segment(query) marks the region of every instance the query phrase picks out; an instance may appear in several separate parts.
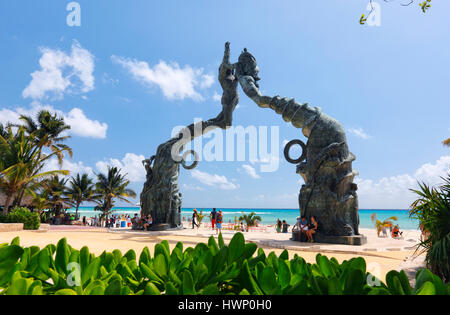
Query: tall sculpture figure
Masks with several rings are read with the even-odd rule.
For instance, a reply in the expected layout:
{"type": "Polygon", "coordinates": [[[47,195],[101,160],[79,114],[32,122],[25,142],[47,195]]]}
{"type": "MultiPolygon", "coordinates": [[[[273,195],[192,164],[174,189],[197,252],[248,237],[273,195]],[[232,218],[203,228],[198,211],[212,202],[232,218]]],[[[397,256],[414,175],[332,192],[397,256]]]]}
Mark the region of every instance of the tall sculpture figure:
{"type": "Polygon", "coordinates": [[[141,195],[141,214],[146,215],[151,214],[153,221],[153,228],[157,230],[181,227],[181,212],[182,196],[178,186],[178,180],[180,168],[180,164],[187,170],[195,168],[198,162],[198,155],[193,151],[186,151],[181,158],[178,154],[183,151],[185,145],[192,141],[195,138],[201,136],[205,133],[217,128],[225,129],[231,126],[233,113],[239,101],[238,88],[239,83],[235,73],[236,65],[230,64],[230,44],[226,43],[223,61],[219,69],[219,76],[218,78],[223,90],[222,103],[223,110],[216,118],[190,125],[181,130],[178,136],[160,145],[157,150],[156,154],[147,160],[143,161],[144,167],[146,168],[147,176],[141,195]],[[190,154],[194,155],[194,163],[188,167],[184,161],[190,154]]]}
{"type": "Polygon", "coordinates": [[[319,223],[319,230],[315,236],[316,242],[334,243],[360,245],[366,242],[366,238],[359,234],[358,228],[359,224],[357,186],[353,181],[357,173],[351,166],[356,157],[349,151],[345,131],[342,125],[336,120],[322,113],[319,108],[313,108],[306,104],[301,104],[292,99],[264,96],[260,92],[258,83],[260,79],[258,75],[259,71],[256,59],[245,49],[239,58],[237,69],[237,75],[243,90],[259,107],[272,109],[287,122],[291,122],[294,127],[301,128],[304,136],[309,139],[306,145],[300,140],[291,141],[285,148],[285,156],[289,162],[297,164],[297,173],[301,175],[305,182],[301,189],[299,197],[299,203],[301,214],[308,217],[315,216],[319,223]],[[300,144],[303,149],[303,155],[295,161],[289,157],[289,149],[294,144],[300,144]]]}

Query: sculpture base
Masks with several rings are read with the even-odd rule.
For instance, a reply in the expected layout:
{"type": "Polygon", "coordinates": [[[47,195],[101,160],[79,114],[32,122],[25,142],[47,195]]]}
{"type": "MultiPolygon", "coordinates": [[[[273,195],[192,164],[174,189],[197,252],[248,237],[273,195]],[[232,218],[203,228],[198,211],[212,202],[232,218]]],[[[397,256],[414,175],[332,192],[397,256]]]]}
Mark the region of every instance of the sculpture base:
{"type": "MultiPolygon", "coordinates": [[[[358,246],[363,245],[367,243],[367,239],[364,235],[344,236],[336,236],[321,234],[322,233],[318,233],[314,235],[314,239],[315,243],[339,244],[346,245],[354,245],[358,246]]],[[[292,239],[290,240],[296,241],[300,241],[298,237],[298,233],[293,231],[292,235],[292,239]]]]}
{"type": "Polygon", "coordinates": [[[151,225],[153,226],[149,229],[152,231],[163,231],[171,229],[171,225],[169,224],[157,224],[155,225],[151,225]]]}

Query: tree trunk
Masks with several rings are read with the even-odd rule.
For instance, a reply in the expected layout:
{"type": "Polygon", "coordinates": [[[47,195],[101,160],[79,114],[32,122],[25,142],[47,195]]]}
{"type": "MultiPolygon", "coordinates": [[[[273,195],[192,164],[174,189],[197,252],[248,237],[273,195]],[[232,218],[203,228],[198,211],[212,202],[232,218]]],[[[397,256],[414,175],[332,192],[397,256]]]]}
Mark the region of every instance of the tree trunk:
{"type": "Polygon", "coordinates": [[[11,203],[13,195],[14,194],[8,194],[5,202],[4,208],[2,212],[3,215],[7,215],[9,212],[9,207],[11,203]]]}
{"type": "Polygon", "coordinates": [[[78,212],[80,204],[79,200],[78,202],[77,200],[76,211],[75,219],[78,220],[78,212]]]}

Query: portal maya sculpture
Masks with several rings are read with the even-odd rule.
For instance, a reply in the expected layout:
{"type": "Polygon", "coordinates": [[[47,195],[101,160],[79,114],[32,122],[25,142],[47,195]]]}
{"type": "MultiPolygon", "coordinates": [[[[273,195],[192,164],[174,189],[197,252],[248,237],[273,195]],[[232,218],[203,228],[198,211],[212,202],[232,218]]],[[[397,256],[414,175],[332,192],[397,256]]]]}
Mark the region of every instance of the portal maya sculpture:
{"type": "Polygon", "coordinates": [[[180,227],[181,195],[178,188],[179,164],[189,169],[195,168],[197,162],[187,167],[184,161],[191,154],[195,156],[196,152],[188,151],[181,158],[179,154],[187,143],[213,129],[218,128],[226,129],[231,126],[233,113],[239,100],[238,84],[240,84],[245,94],[261,108],[270,108],[283,117],[284,121],[291,122],[294,127],[301,129],[303,134],[308,140],[306,144],[299,140],[293,140],[286,145],[284,153],[289,163],[297,164],[297,173],[301,175],[305,183],[302,187],[299,196],[300,213],[308,217],[315,216],[319,222],[319,230],[315,237],[317,242],[335,243],[360,245],[366,242],[365,237],[359,234],[359,224],[357,186],[353,181],[357,173],[351,168],[355,157],[349,150],[344,128],[338,121],[321,112],[319,108],[311,107],[307,104],[300,104],[293,99],[263,96],[259,89],[259,70],[256,59],[245,48],[236,64],[230,64],[230,48],[227,42],[223,61],[219,69],[219,81],[223,89],[222,102],[223,110],[216,118],[190,125],[180,132],[179,136],[159,146],[155,156],[144,162],[147,170],[147,179],[141,197],[142,214],[151,213],[154,221],[157,225],[164,224],[174,227],[180,227]],[[292,159],[289,155],[289,150],[294,145],[300,145],[304,151],[299,159],[292,159]]]}

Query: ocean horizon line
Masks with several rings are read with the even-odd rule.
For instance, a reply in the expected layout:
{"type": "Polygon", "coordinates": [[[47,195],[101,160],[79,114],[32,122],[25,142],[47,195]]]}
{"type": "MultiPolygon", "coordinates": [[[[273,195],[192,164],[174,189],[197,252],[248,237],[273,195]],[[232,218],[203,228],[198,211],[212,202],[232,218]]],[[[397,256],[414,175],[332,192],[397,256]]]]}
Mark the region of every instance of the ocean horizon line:
{"type": "MultiPolygon", "coordinates": [[[[214,208],[222,210],[236,210],[240,209],[247,210],[245,209],[260,210],[300,210],[297,208],[273,208],[241,207],[220,207],[214,206],[216,207],[183,207],[182,210],[184,209],[188,210],[193,209],[212,209],[214,208]]],[[[361,208],[357,210],[359,210],[368,211],[366,210],[387,211],[410,211],[410,209],[399,209],[391,208],[393,209],[387,208],[361,208]]],[[[116,206],[118,207],[114,207],[111,209],[140,209],[140,206],[116,206]]],[[[80,206],[79,209],[86,208],[92,208],[96,206],[80,206]]],[[[74,208],[70,208],[69,210],[76,209],[74,208]]]]}

